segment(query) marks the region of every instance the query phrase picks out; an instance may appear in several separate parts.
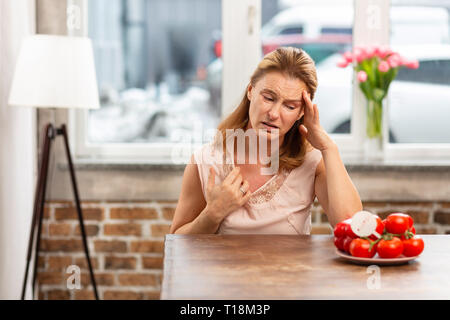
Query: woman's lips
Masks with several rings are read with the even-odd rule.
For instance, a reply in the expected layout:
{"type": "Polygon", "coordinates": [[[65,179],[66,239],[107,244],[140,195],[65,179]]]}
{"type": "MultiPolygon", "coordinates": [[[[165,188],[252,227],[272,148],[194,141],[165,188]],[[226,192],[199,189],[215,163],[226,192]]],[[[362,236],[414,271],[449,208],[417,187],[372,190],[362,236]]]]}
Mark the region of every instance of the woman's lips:
{"type": "Polygon", "coordinates": [[[265,122],[261,122],[265,128],[269,131],[271,131],[277,129],[278,129],[278,127],[272,124],[265,122]]]}

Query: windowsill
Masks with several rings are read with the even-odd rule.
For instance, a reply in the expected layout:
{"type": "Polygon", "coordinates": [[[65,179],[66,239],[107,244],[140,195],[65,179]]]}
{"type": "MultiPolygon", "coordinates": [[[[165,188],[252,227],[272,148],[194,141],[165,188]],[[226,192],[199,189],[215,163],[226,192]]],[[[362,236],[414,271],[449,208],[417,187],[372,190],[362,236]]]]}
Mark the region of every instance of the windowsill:
{"type": "Polygon", "coordinates": [[[422,171],[425,172],[442,172],[450,170],[450,164],[437,164],[427,163],[419,164],[415,162],[383,162],[381,163],[345,163],[346,168],[349,172],[364,171],[368,172],[370,171],[374,172],[383,171],[414,172],[422,171]]]}
{"type": "MultiPolygon", "coordinates": [[[[405,161],[398,161],[388,160],[376,162],[370,162],[358,159],[344,159],[344,164],[349,172],[376,172],[380,171],[415,172],[450,172],[450,161],[413,160],[405,161]]],[[[112,171],[116,170],[125,171],[183,171],[186,165],[184,162],[179,164],[171,163],[162,159],[158,161],[113,160],[79,159],[74,161],[75,171],[112,171]]],[[[58,164],[59,169],[68,170],[67,162],[58,164]]]]}
{"type": "Polygon", "coordinates": [[[390,171],[405,172],[450,172],[450,161],[446,160],[389,160],[375,161],[371,162],[359,159],[344,159],[344,163],[346,167],[349,172],[363,171],[368,172],[390,171]]]}

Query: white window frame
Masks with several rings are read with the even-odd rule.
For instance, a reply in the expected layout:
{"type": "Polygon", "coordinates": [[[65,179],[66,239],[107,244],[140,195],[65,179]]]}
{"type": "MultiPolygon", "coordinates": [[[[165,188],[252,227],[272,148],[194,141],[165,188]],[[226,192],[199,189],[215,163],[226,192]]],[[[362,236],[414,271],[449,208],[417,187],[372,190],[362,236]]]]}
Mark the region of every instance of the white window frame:
{"type": "MultiPolygon", "coordinates": [[[[222,117],[226,116],[237,104],[242,96],[251,74],[259,61],[261,56],[260,30],[261,24],[261,0],[222,0],[222,11],[223,59],[228,62],[223,64],[222,103],[222,117]]],[[[69,110],[69,127],[72,146],[76,160],[121,162],[170,163],[171,153],[177,143],[91,143],[87,139],[88,110],[73,110],[69,110]]],[[[354,0],[353,46],[373,44],[384,44],[389,45],[389,18],[390,0],[354,0]]],[[[364,95],[360,91],[354,74],[352,90],[352,117],[350,134],[330,134],[338,146],[344,161],[355,162],[362,162],[363,158],[366,114],[365,113],[366,103],[364,95]]],[[[384,162],[401,161],[440,161],[448,163],[450,159],[450,144],[393,144],[388,142],[388,121],[389,103],[387,98],[386,108],[383,114],[383,119],[385,154],[384,162]]],[[[87,0],[66,0],[71,4],[80,5],[83,18],[87,16],[87,0]]],[[[87,36],[87,17],[82,25],[82,29],[78,31],[78,35],[87,36]]],[[[71,34],[77,35],[76,31],[71,34]]]]}

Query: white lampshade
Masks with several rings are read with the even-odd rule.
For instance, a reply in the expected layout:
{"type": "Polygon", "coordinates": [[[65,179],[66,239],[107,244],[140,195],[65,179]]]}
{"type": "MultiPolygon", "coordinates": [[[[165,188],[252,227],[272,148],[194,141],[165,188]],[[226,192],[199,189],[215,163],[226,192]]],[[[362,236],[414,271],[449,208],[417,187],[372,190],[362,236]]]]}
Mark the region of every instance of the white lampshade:
{"type": "Polygon", "coordinates": [[[84,37],[75,37],[48,35],[35,35],[25,39],[22,45],[17,62],[9,98],[9,104],[16,106],[27,106],[49,108],[87,108],[92,109],[99,108],[99,100],[92,46],[90,38],[84,37]]]}

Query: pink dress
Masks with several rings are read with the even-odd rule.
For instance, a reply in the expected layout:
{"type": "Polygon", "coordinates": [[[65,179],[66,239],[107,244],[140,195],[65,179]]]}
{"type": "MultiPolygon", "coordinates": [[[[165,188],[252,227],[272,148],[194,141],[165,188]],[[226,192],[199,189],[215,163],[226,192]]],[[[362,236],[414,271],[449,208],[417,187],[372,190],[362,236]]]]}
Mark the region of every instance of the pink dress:
{"type": "MultiPolygon", "coordinates": [[[[315,198],[315,192],[314,185],[316,168],[322,157],[321,152],[313,148],[306,156],[305,160],[301,166],[289,171],[282,171],[274,176],[254,192],[249,200],[245,205],[228,215],[222,222],[216,234],[310,234],[311,226],[311,207],[315,198]]],[[[216,173],[216,184],[220,184],[233,168],[234,164],[224,164],[220,154],[215,151],[213,144],[205,144],[194,152],[194,160],[197,165],[203,192],[206,200],[206,189],[209,173],[209,169],[212,165],[216,173]]]]}

